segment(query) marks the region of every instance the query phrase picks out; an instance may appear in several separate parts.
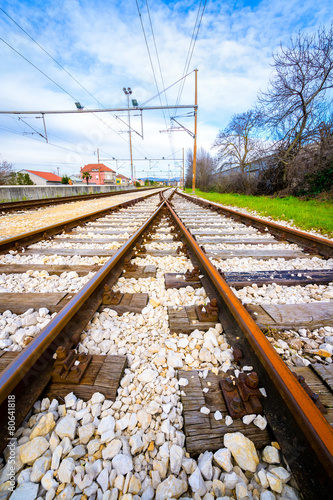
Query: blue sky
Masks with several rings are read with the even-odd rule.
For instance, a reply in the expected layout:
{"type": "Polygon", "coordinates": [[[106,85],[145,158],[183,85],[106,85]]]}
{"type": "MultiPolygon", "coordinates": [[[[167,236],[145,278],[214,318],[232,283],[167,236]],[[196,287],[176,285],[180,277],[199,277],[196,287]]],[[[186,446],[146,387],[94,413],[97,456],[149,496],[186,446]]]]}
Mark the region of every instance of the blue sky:
{"type": "MultiPolygon", "coordinates": [[[[75,109],[74,101],[78,100],[87,108],[98,108],[97,100],[105,107],[126,106],[126,98],[122,90],[124,86],[132,88],[134,97],[140,104],[158,94],[135,0],[119,1],[101,0],[5,1],[0,6],[90,92],[88,93],[49,57],[0,10],[0,37],[13,47],[59,85],[54,84],[0,40],[1,77],[0,82],[0,110],[56,110],[75,109]]],[[[271,72],[272,52],[300,31],[313,32],[321,25],[328,25],[331,20],[331,2],[327,0],[231,1],[208,1],[188,71],[198,68],[198,145],[209,150],[219,130],[225,126],[233,114],[245,111],[253,105],[258,89],[265,89],[271,72]]],[[[129,149],[126,125],[110,114],[99,115],[103,121],[91,115],[47,115],[46,121],[49,144],[36,132],[44,133],[41,118],[23,117],[24,121],[10,115],[0,115],[0,159],[12,162],[17,170],[24,168],[39,170],[56,171],[59,166],[60,174],[76,174],[83,165],[98,160],[94,153],[99,147],[101,157],[107,165],[129,175],[129,149]]],[[[138,0],[159,91],[171,85],[182,77],[194,26],[201,1],[154,1],[138,0]],[[155,50],[153,34],[155,38],[162,73],[161,77],[155,50]],[[152,33],[147,10],[148,5],[153,29],[152,33]]],[[[157,174],[169,169],[175,174],[179,171],[178,162],[182,152],[193,145],[193,139],[184,132],[159,132],[170,128],[170,116],[175,116],[174,112],[148,111],[144,113],[144,140],[133,133],[134,157],[138,176],[145,175],[148,169],[157,174]],[[141,161],[165,156],[166,161],[141,161]]],[[[186,80],[181,96],[180,104],[194,104],[194,78],[192,73],[186,80]]],[[[179,89],[177,84],[161,97],[162,103],[176,104],[179,89]]],[[[193,131],[193,117],[180,117],[179,121],[193,131]]],[[[133,127],[140,132],[140,116],[132,116],[133,127]]],[[[149,103],[159,107],[161,101],[157,98],[149,103]]],[[[177,116],[187,113],[178,109],[177,116]]],[[[127,121],[126,115],[120,115],[121,120],[127,121]]]]}

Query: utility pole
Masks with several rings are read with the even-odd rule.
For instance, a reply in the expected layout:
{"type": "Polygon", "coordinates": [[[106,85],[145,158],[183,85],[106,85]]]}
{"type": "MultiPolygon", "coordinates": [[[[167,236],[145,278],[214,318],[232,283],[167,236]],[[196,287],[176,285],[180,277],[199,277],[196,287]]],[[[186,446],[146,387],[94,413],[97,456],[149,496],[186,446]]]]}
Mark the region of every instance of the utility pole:
{"type": "Polygon", "coordinates": [[[131,88],[128,87],[127,89],[125,88],[122,89],[127,97],[128,116],[129,130],[129,141],[130,151],[131,171],[131,176],[132,184],[134,179],[133,180],[134,175],[133,168],[132,148],[131,133],[130,118],[130,114],[129,97],[132,93],[132,92],[131,88]]]}
{"type": "MultiPolygon", "coordinates": [[[[101,168],[99,165],[98,169],[99,175],[99,183],[101,186],[101,174],[100,170],[101,168]]],[[[98,166],[100,162],[99,152],[99,148],[97,148],[98,166]]]]}
{"type": "Polygon", "coordinates": [[[182,188],[184,192],[185,190],[184,175],[184,148],[182,148],[182,168],[183,166],[182,173],[182,188]]]}
{"type": "Polygon", "coordinates": [[[196,68],[195,71],[195,98],[194,119],[194,140],[193,161],[193,167],[192,188],[192,194],[195,194],[195,188],[196,170],[197,150],[197,74],[198,70],[196,68]]]}

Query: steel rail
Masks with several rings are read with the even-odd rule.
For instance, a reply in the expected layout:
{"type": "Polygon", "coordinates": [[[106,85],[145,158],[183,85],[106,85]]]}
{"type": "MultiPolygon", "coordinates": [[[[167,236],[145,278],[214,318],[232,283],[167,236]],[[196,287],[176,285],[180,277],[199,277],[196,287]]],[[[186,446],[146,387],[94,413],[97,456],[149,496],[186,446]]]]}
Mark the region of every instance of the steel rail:
{"type": "Polygon", "coordinates": [[[246,223],[251,222],[253,226],[260,228],[268,228],[271,233],[287,239],[302,246],[308,246],[311,251],[316,251],[326,257],[333,257],[333,242],[325,238],[310,234],[300,230],[292,228],[270,221],[265,220],[261,218],[247,214],[242,213],[238,211],[210,201],[199,198],[194,198],[190,195],[177,191],[178,194],[195,203],[209,208],[218,209],[218,211],[223,213],[227,216],[232,217],[238,220],[246,223]]]}
{"type": "MultiPolygon", "coordinates": [[[[12,201],[0,203],[0,211],[8,211],[15,210],[28,209],[43,206],[48,204],[53,205],[71,202],[82,201],[87,201],[93,199],[103,198],[108,196],[112,197],[117,195],[126,194],[134,192],[138,192],[138,189],[132,189],[128,190],[122,190],[99,193],[94,193],[79,195],[74,195],[68,196],[47,198],[22,200],[18,202],[16,201],[12,201]]],[[[156,187],[150,187],[146,188],[141,188],[140,192],[152,189],[156,189],[156,187]]]]}
{"type": "Polygon", "coordinates": [[[333,430],[326,420],[298,382],[282,359],[277,353],[255,322],[232,291],[226,282],[211,263],[168,202],[165,201],[177,224],[220,295],[251,346],[288,407],[318,458],[329,475],[333,480],[333,430]]]}
{"type": "Polygon", "coordinates": [[[0,240],[0,254],[14,248],[18,245],[26,245],[37,241],[44,237],[45,233],[49,235],[59,234],[65,227],[73,227],[87,221],[92,218],[96,218],[116,209],[124,207],[155,195],[159,194],[162,191],[158,191],[153,193],[149,193],[144,196],[130,200],[123,201],[115,205],[92,212],[82,216],[82,215],[71,219],[67,219],[62,222],[40,228],[26,233],[22,233],[13,237],[0,240]]]}
{"type": "Polygon", "coordinates": [[[150,217],[144,223],[96,274],[60,311],[57,315],[18,355],[7,367],[0,375],[0,406],[29,371],[61,332],[77,312],[81,309],[92,294],[103,282],[108,276],[117,264],[125,255],[129,251],[136,241],[144,232],[156,216],[161,210],[165,203],[162,201],[158,207],[150,217]]]}

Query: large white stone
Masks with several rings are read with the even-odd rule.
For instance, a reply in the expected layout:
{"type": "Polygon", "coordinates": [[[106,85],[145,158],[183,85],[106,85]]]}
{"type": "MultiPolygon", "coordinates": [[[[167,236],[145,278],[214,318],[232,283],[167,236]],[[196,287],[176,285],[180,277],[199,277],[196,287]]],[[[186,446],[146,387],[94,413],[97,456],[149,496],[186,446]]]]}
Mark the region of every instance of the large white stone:
{"type": "Polygon", "coordinates": [[[272,472],[267,472],[267,479],[272,490],[278,493],[280,493],[282,492],[283,484],[280,478],[279,478],[274,474],[270,473],[272,472]]]}
{"type": "Polygon", "coordinates": [[[107,491],[109,483],[109,472],[107,468],[104,468],[100,473],[97,478],[97,481],[100,486],[101,486],[103,493],[107,491]]]}
{"type": "Polygon", "coordinates": [[[78,430],[79,439],[81,444],[87,444],[92,436],[94,435],[95,431],[95,427],[93,423],[89,423],[79,427],[78,430]]]}
{"type": "Polygon", "coordinates": [[[102,418],[98,426],[98,433],[102,435],[103,434],[106,432],[111,431],[113,431],[115,427],[115,420],[113,416],[109,415],[106,415],[108,416],[102,418]]]}
{"type": "Polygon", "coordinates": [[[167,363],[169,367],[176,368],[181,368],[183,365],[182,356],[180,353],[176,353],[172,351],[169,351],[167,358],[167,363]]]}
{"type": "Polygon", "coordinates": [[[267,490],[263,491],[262,491],[260,495],[260,500],[275,500],[276,498],[276,497],[271,491],[267,490]]]}
{"type": "Polygon", "coordinates": [[[196,469],[189,478],[188,481],[192,489],[192,491],[202,497],[205,495],[206,491],[206,486],[202,476],[199,468],[197,467],[196,469]]]}
{"type": "Polygon", "coordinates": [[[172,445],[170,449],[170,469],[173,474],[177,474],[178,475],[181,468],[183,456],[184,456],[184,449],[177,445],[172,445]]]}
{"type": "Polygon", "coordinates": [[[131,454],[134,455],[140,452],[143,448],[144,443],[143,442],[141,436],[138,434],[134,434],[129,440],[129,444],[131,447],[131,454]]]}
{"type": "Polygon", "coordinates": [[[119,452],[121,448],[122,444],[120,440],[118,439],[114,439],[109,443],[105,449],[103,449],[102,454],[104,460],[109,460],[114,458],[119,452]]]}
{"type": "Polygon", "coordinates": [[[160,484],[159,484],[156,490],[156,497],[155,495],[156,500],[167,500],[173,498],[178,498],[187,491],[187,484],[185,480],[177,479],[175,476],[171,475],[160,484]]]}
{"type": "Polygon", "coordinates": [[[45,436],[54,428],[55,424],[54,420],[54,416],[52,413],[48,413],[45,415],[43,415],[34,427],[29,437],[30,441],[36,437],[41,436],[45,436]]]}
{"type": "Polygon", "coordinates": [[[278,477],[284,483],[288,482],[290,480],[291,476],[291,474],[283,467],[273,467],[270,471],[270,472],[278,477]]]}
{"type": "Polygon", "coordinates": [[[239,478],[235,472],[233,472],[225,474],[224,481],[224,482],[226,489],[230,489],[230,490],[234,489],[239,480],[239,478]]]}
{"type": "Polygon", "coordinates": [[[51,457],[43,456],[42,456],[35,461],[32,468],[30,476],[30,481],[33,482],[39,482],[47,471],[50,469],[51,463],[51,457]]]}
{"type": "Polygon", "coordinates": [[[11,499],[16,500],[35,500],[37,497],[39,486],[39,485],[32,482],[26,482],[24,483],[14,490],[10,497],[11,499]]]}
{"type": "Polygon", "coordinates": [[[52,458],[51,469],[55,470],[58,469],[62,455],[62,450],[63,452],[62,446],[59,444],[55,449],[52,455],[52,458]]]}
{"type": "Polygon", "coordinates": [[[47,491],[48,491],[53,488],[56,489],[57,489],[58,485],[58,483],[54,478],[54,471],[52,470],[48,470],[50,471],[47,471],[41,480],[41,484],[43,488],[47,491]]]}
{"type": "Polygon", "coordinates": [[[234,433],[226,433],[224,436],[224,444],[231,452],[234,458],[237,463],[243,470],[247,470],[251,472],[255,472],[256,468],[259,463],[259,459],[257,454],[256,449],[252,441],[247,438],[240,432],[234,433]]]}
{"type": "Polygon", "coordinates": [[[49,445],[48,441],[44,437],[40,436],[22,445],[19,450],[19,459],[24,463],[32,463],[44,453],[48,449],[49,445]]]}
{"type": "Polygon", "coordinates": [[[158,374],[158,372],[154,370],[150,369],[147,369],[138,375],[138,379],[141,383],[146,384],[152,382],[157,378],[158,374]]]}
{"type": "Polygon", "coordinates": [[[281,462],[280,461],[279,457],[279,453],[278,451],[275,447],[271,446],[266,446],[263,451],[262,455],[262,459],[266,462],[272,464],[281,462]]]}
{"type": "Polygon", "coordinates": [[[137,418],[142,430],[146,430],[149,426],[151,422],[152,418],[152,416],[144,410],[139,410],[137,413],[137,418]]]}
{"type": "Polygon", "coordinates": [[[61,463],[59,468],[58,471],[58,477],[60,482],[63,483],[70,483],[71,481],[72,475],[74,471],[75,467],[75,463],[73,459],[74,458],[65,458],[61,463]]]}
{"type": "Polygon", "coordinates": [[[125,475],[133,470],[133,462],[131,457],[127,455],[118,454],[113,458],[112,463],[113,468],[116,469],[118,475],[122,475],[125,476],[125,475]]]}
{"type": "Polygon", "coordinates": [[[224,471],[229,472],[232,470],[233,466],[231,460],[231,453],[229,449],[227,448],[222,448],[220,449],[214,453],[214,459],[215,461],[224,471]]]}
{"type": "Polygon", "coordinates": [[[198,462],[198,466],[201,472],[203,477],[207,480],[211,480],[213,475],[213,470],[212,463],[213,453],[208,451],[205,451],[201,458],[200,458],[198,462]]]}
{"type": "Polygon", "coordinates": [[[75,435],[77,422],[75,418],[71,416],[67,415],[61,419],[57,424],[55,430],[56,434],[62,439],[65,437],[69,437],[72,441],[74,439],[75,435]]]}

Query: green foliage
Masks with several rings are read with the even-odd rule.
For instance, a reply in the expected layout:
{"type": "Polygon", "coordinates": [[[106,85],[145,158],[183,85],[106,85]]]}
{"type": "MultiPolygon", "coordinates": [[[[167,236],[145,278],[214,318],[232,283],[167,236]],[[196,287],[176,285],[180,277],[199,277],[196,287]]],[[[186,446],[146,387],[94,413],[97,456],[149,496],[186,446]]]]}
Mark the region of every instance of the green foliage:
{"type": "Polygon", "coordinates": [[[34,185],[33,181],[30,178],[29,174],[20,172],[16,173],[12,172],[9,179],[7,183],[10,185],[34,185]]]}
{"type": "Polygon", "coordinates": [[[315,195],[321,193],[325,191],[330,191],[333,187],[333,163],[328,167],[320,171],[305,176],[305,180],[308,186],[307,190],[302,190],[299,194],[310,194],[315,195]]]}
{"type": "Polygon", "coordinates": [[[64,184],[69,184],[70,179],[69,176],[65,175],[63,175],[61,179],[61,183],[64,184]]]}
{"type": "Polygon", "coordinates": [[[137,188],[140,187],[141,187],[141,186],[140,182],[136,181],[136,184],[135,184],[137,188]]]}
{"type": "MultiPolygon", "coordinates": [[[[333,236],[333,202],[324,202],[313,199],[307,200],[301,200],[295,197],[291,196],[283,198],[272,198],[264,196],[254,196],[234,194],[206,193],[196,189],[196,195],[208,200],[226,205],[254,210],[259,214],[266,217],[270,217],[275,220],[284,220],[302,229],[307,230],[313,229],[326,235],[333,236]]],[[[187,193],[191,193],[191,189],[187,189],[187,193]]]]}
{"type": "Polygon", "coordinates": [[[93,178],[92,177],[90,173],[86,171],[81,173],[82,179],[85,179],[88,186],[89,180],[89,179],[93,178]]]}

